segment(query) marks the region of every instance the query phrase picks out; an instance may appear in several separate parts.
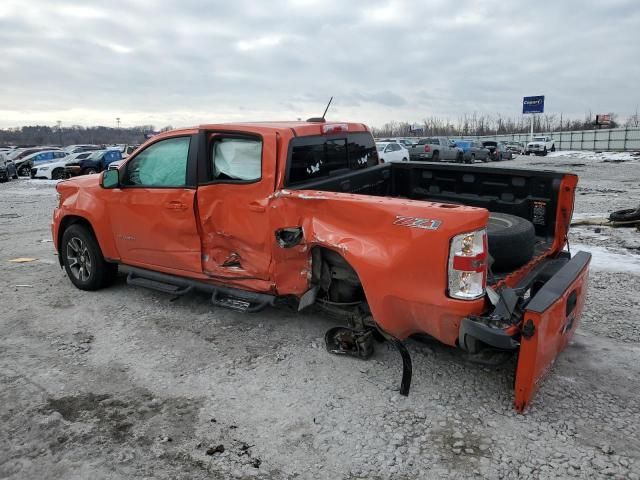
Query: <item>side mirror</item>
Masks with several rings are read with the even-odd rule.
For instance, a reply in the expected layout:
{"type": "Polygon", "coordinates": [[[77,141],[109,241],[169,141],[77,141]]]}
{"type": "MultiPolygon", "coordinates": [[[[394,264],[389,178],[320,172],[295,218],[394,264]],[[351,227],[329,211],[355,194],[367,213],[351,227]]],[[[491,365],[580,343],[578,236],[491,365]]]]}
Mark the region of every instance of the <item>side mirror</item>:
{"type": "Polygon", "coordinates": [[[105,170],[102,175],[101,184],[102,188],[109,189],[117,188],[119,185],[119,174],[118,170],[105,170]]]}

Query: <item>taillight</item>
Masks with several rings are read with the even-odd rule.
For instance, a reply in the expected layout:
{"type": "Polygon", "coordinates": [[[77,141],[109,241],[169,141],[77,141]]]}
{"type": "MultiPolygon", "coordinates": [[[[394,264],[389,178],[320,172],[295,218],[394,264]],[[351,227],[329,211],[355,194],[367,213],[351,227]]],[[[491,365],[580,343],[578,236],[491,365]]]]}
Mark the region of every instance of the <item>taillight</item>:
{"type": "Polygon", "coordinates": [[[425,144],[424,147],[424,152],[429,152],[431,151],[430,146],[425,144]]]}
{"type": "Polygon", "coordinates": [[[327,124],[323,125],[322,130],[323,134],[330,134],[343,132],[347,132],[348,130],[348,124],[327,124]]]}
{"type": "Polygon", "coordinates": [[[449,296],[459,299],[472,300],[484,296],[486,284],[487,258],[487,246],[486,229],[476,231],[455,236],[451,242],[448,266],[448,285],[449,296]]]}

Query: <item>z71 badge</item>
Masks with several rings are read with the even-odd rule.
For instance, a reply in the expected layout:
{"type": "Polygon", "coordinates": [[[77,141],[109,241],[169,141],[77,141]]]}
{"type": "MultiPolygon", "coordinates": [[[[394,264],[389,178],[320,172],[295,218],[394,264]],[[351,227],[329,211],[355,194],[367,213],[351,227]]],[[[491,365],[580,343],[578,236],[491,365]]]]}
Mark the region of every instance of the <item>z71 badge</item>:
{"type": "Polygon", "coordinates": [[[428,219],[408,216],[397,216],[393,224],[396,225],[408,227],[417,228],[428,230],[437,230],[442,222],[439,220],[428,219]]]}

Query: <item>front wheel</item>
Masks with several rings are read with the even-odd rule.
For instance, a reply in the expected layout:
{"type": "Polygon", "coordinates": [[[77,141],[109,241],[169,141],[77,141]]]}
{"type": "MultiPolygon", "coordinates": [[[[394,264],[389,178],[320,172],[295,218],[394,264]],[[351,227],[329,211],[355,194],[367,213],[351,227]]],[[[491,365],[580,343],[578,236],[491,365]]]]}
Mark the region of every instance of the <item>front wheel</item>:
{"type": "Polygon", "coordinates": [[[27,166],[21,166],[18,170],[18,172],[17,172],[19,176],[30,176],[30,168],[27,166]]]}
{"type": "Polygon", "coordinates": [[[456,162],[459,163],[463,163],[464,161],[463,155],[462,153],[458,153],[457,155],[456,162]]]}
{"type": "Polygon", "coordinates": [[[54,169],[51,175],[51,178],[54,180],[59,180],[64,179],[64,169],[60,168],[56,168],[58,169],[54,169]]]}
{"type": "Polygon", "coordinates": [[[107,262],[104,258],[97,241],[90,230],[82,225],[74,224],[64,231],[60,245],[60,254],[67,274],[72,283],[79,289],[92,291],[100,289],[112,282],[117,273],[117,265],[107,262]]]}
{"type": "Polygon", "coordinates": [[[88,175],[92,174],[96,174],[97,172],[98,171],[94,168],[88,168],[83,171],[83,174],[88,174],[88,175]]]}
{"type": "Polygon", "coordinates": [[[542,156],[546,156],[548,152],[547,153],[547,148],[545,147],[543,151],[542,156]]]}
{"type": "Polygon", "coordinates": [[[432,155],[432,161],[437,162],[439,161],[439,153],[438,151],[434,151],[432,155]]]}

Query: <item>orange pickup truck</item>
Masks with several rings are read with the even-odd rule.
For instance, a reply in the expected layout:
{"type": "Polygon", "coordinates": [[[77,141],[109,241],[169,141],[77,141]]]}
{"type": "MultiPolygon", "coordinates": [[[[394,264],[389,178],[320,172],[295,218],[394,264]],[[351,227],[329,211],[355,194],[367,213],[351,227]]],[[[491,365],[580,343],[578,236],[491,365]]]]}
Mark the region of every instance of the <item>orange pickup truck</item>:
{"type": "Polygon", "coordinates": [[[489,358],[494,353],[518,356],[515,377],[515,408],[522,413],[542,379],[577,328],[586,295],[590,254],[565,250],[572,215],[577,176],[555,172],[489,168],[419,162],[379,163],[373,136],[365,125],[312,119],[305,122],[214,124],[162,133],[138,148],[119,168],[57,183],[59,203],[53,214],[52,234],[60,261],[71,281],[82,290],[96,290],[109,284],[118,271],[126,273],[128,283],[178,295],[197,289],[210,292],[213,304],[252,313],[281,301],[301,309],[314,305],[339,316],[348,324],[330,330],[326,336],[328,351],[367,359],[373,351],[373,340],[387,340],[397,347],[404,361],[401,393],[408,394],[411,378],[411,358],[402,340],[419,333],[466,351],[471,358],[489,358]]]}

